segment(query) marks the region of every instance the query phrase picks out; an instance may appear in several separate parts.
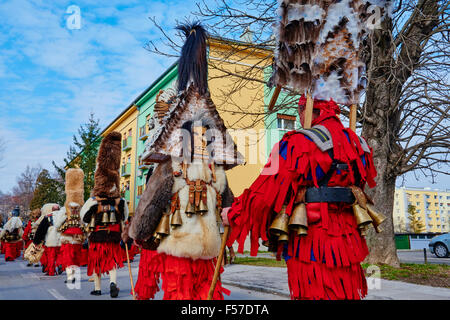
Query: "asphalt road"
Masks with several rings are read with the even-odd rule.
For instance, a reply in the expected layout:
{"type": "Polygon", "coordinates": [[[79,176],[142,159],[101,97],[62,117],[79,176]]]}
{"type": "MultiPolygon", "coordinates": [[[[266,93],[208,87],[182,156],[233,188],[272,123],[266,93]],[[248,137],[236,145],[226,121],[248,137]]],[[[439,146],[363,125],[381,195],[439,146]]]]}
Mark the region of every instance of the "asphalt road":
{"type": "MultiPolygon", "coordinates": [[[[397,254],[399,259],[401,263],[412,263],[421,264],[425,263],[425,259],[423,250],[397,250],[397,254]]],[[[427,249],[426,251],[427,263],[434,264],[443,264],[450,265],[450,257],[446,258],[438,258],[427,249]]]]}
{"type": "MultiPolygon", "coordinates": [[[[0,255],[0,300],[108,300],[112,299],[109,294],[109,279],[107,275],[102,282],[102,296],[94,296],[90,295],[90,291],[92,291],[94,286],[93,282],[89,282],[86,272],[86,267],[81,267],[79,275],[80,281],[73,284],[68,285],[63,282],[66,278],[65,273],[57,276],[47,276],[43,274],[40,267],[26,267],[27,262],[19,258],[12,262],[4,262],[4,255],[0,255]]],[[[225,296],[225,300],[286,300],[286,297],[277,295],[248,290],[227,285],[223,286],[231,291],[230,296],[225,296]]],[[[117,282],[120,289],[118,300],[132,300],[131,289],[128,267],[125,264],[125,268],[119,269],[117,276],[117,282]]],[[[139,254],[131,264],[132,274],[135,282],[137,278],[139,261],[139,254]]],[[[164,292],[160,291],[154,300],[161,300],[164,292]]]]}

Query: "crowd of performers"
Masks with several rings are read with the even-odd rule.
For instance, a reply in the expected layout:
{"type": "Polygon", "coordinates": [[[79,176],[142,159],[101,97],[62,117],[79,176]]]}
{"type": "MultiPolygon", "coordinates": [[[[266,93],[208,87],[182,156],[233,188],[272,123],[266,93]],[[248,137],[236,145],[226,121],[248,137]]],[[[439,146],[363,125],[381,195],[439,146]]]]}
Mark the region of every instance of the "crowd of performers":
{"type": "Polygon", "coordinates": [[[118,297],[117,270],[124,267],[128,250],[130,260],[140,253],[139,271],[135,289],[135,298],[143,300],[153,299],[159,290],[164,291],[163,299],[223,299],[229,292],[216,276],[225,270],[217,260],[224,245],[220,235],[232,228],[226,244],[230,249],[235,241],[239,243],[239,252],[243,251],[245,239],[251,231],[251,255],[257,255],[260,242],[287,262],[288,281],[292,299],[360,299],[367,294],[366,280],[360,264],[369,252],[364,237],[365,228],[376,219],[377,225],[384,219],[374,216],[373,203],[364,190],[365,186],[374,187],[376,173],[371,149],[365,140],[343,126],[339,118],[340,108],[333,100],[307,100],[302,96],[297,106],[302,126],[306,117],[306,105],[312,105],[312,128],[289,131],[275,146],[260,176],[236,199],[228,186],[226,170],[243,163],[242,158],[233,142],[225,148],[220,141],[232,141],[211,99],[207,83],[206,32],[199,23],[177,27],[186,37],[178,64],[178,80],[175,92],[157,97],[151,138],[147,140],[142,159],[148,163],[156,163],[147,175],[146,188],[130,221],[127,202],[120,194],[120,168],[122,135],[118,132],[111,132],[103,138],[99,148],[93,188],[88,199],[84,199],[84,172],[80,169],[67,169],[65,186],[66,201],[63,207],[50,203],[32,212],[24,229],[16,208],[1,233],[2,249],[6,261],[12,261],[20,256],[22,245],[34,252],[44,249],[40,262],[43,272],[52,277],[66,271],[66,282],[74,282],[74,267],[85,267],[94,284],[92,295],[102,295],[101,277],[108,274],[110,297],[118,297]],[[208,129],[216,133],[208,138],[208,129]]]}

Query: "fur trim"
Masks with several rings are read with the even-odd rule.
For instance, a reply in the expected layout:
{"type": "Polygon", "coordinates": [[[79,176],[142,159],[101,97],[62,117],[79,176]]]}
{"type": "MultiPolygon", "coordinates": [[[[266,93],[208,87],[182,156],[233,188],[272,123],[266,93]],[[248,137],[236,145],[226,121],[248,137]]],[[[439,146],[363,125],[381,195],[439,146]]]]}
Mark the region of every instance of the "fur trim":
{"type": "Polygon", "coordinates": [[[51,213],[52,213],[52,207],[55,205],[59,205],[55,203],[47,203],[46,205],[45,203],[41,209],[41,217],[45,216],[51,213]]]}
{"type": "Polygon", "coordinates": [[[80,217],[82,222],[84,219],[85,214],[95,205],[98,205],[98,202],[93,198],[89,198],[84,204],[80,211],[80,217]]]}
{"type": "Polygon", "coordinates": [[[171,161],[159,164],[149,179],[146,185],[146,188],[139,202],[134,216],[131,222],[129,230],[129,236],[134,239],[144,241],[150,238],[154,233],[164,211],[168,205],[172,195],[172,189],[174,182],[171,161]]]}
{"type": "MultiPolygon", "coordinates": [[[[196,259],[210,259],[215,257],[219,254],[221,242],[219,230],[216,219],[216,190],[207,184],[207,200],[208,212],[202,216],[196,214],[189,217],[184,213],[188,202],[189,194],[189,187],[181,176],[175,179],[173,193],[178,191],[180,202],[180,211],[183,224],[179,227],[170,231],[170,235],[162,240],[158,248],[158,253],[165,253],[173,256],[196,259]]],[[[190,180],[202,179],[208,183],[211,179],[211,171],[207,164],[191,164],[188,168],[187,175],[190,180]]],[[[219,169],[219,175],[216,174],[217,179],[216,183],[218,190],[223,190],[226,184],[225,175],[221,175],[219,169]]]]}
{"type": "Polygon", "coordinates": [[[23,224],[21,219],[18,217],[11,217],[5,224],[2,228],[6,231],[12,232],[16,229],[22,228],[23,224]]]}
{"type": "Polygon", "coordinates": [[[118,132],[111,132],[102,140],[97,157],[97,168],[95,172],[95,183],[92,195],[104,198],[115,198],[120,197],[119,191],[120,185],[120,178],[119,174],[121,153],[121,134],[118,132]]]}

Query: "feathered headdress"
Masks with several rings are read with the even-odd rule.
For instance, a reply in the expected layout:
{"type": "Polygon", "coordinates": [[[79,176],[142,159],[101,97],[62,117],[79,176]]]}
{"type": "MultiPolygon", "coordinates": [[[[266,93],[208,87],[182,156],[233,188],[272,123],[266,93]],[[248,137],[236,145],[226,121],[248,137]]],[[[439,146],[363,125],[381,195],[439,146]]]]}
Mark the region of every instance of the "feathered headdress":
{"type": "Polygon", "coordinates": [[[184,35],[186,39],[181,51],[181,55],[178,64],[178,71],[177,94],[159,94],[155,108],[157,122],[152,133],[147,140],[145,149],[141,159],[145,162],[164,162],[170,157],[182,160],[183,156],[183,134],[185,133],[182,129],[183,124],[193,120],[197,114],[202,114],[209,121],[214,129],[214,142],[209,147],[213,156],[211,160],[218,164],[224,164],[226,169],[233,167],[238,164],[245,163],[243,159],[227,130],[210,96],[207,79],[208,70],[206,45],[207,33],[200,23],[196,22],[192,24],[185,24],[177,27],[184,35]]]}
{"type": "Polygon", "coordinates": [[[309,94],[316,99],[328,100],[332,98],[336,103],[345,105],[358,104],[360,91],[365,88],[365,65],[361,58],[362,41],[367,35],[374,23],[378,22],[389,11],[388,7],[392,4],[392,0],[279,0],[279,22],[275,29],[275,33],[277,41],[274,60],[273,74],[269,82],[269,86],[289,87],[301,94],[309,94]],[[374,11],[374,4],[380,9],[374,11]]]}

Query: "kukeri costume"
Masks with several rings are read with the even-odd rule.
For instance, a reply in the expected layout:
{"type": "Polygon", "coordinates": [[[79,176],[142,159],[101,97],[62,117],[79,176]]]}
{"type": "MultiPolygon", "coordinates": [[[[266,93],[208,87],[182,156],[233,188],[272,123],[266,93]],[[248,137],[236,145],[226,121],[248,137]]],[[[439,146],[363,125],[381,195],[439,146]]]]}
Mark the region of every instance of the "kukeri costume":
{"type": "Polygon", "coordinates": [[[3,229],[0,234],[0,239],[3,241],[2,246],[4,250],[5,257],[5,261],[13,261],[21,255],[22,240],[23,230],[23,225],[22,221],[19,216],[21,211],[17,205],[12,211],[10,216],[8,220],[3,227],[3,229]]]}
{"type": "MultiPolygon", "coordinates": [[[[210,97],[207,81],[206,32],[199,24],[178,27],[186,37],[178,67],[178,92],[167,99],[161,99],[155,106],[157,118],[156,125],[148,140],[142,159],[149,163],[154,162],[158,163],[147,183],[130,226],[129,235],[138,243],[145,244],[142,251],[136,292],[139,299],[153,298],[161,278],[165,299],[206,299],[214,273],[215,261],[219,253],[221,241],[219,231],[221,206],[231,204],[233,197],[226,180],[225,170],[243,162],[210,97]]],[[[223,299],[223,293],[229,294],[219,283],[214,293],[214,299],[223,299]]]]}
{"type": "MultiPolygon", "coordinates": [[[[22,238],[24,242],[24,254],[32,242],[33,239],[38,226],[37,226],[36,222],[40,216],[41,214],[40,210],[39,208],[32,211],[31,210],[29,221],[28,219],[27,225],[24,230],[24,232],[22,238]]],[[[27,266],[31,266],[34,264],[32,263],[28,263],[27,266]]],[[[35,265],[38,266],[38,264],[35,265]]]]}
{"type": "Polygon", "coordinates": [[[59,254],[61,243],[61,235],[54,223],[60,220],[63,215],[65,215],[65,210],[60,210],[59,205],[53,204],[45,204],[41,210],[41,217],[36,221],[39,223],[33,241],[34,246],[38,246],[43,244],[45,249],[42,257],[40,261],[43,267],[43,272],[50,276],[54,276],[61,273],[62,269],[60,267],[59,254]]]}
{"type": "Polygon", "coordinates": [[[103,138],[97,157],[97,168],[95,174],[95,185],[92,193],[93,197],[89,198],[83,206],[81,210],[81,218],[88,226],[90,232],[89,237],[88,261],[87,272],[88,276],[94,275],[95,288],[90,294],[97,295],[101,295],[101,288],[100,275],[106,273],[110,275],[110,291],[111,297],[117,297],[119,292],[117,285],[116,272],[117,269],[123,267],[123,258],[120,245],[122,228],[122,224],[128,217],[128,206],[126,200],[120,197],[119,188],[120,177],[119,176],[121,149],[121,134],[117,132],[112,132],[103,138]]]}
{"type": "Polygon", "coordinates": [[[385,217],[376,213],[372,202],[363,191],[365,186],[374,187],[376,173],[371,149],[363,138],[356,135],[354,131],[343,126],[339,118],[340,110],[336,102],[343,105],[358,104],[359,92],[364,86],[364,65],[359,59],[359,44],[367,30],[363,29],[365,8],[369,5],[367,1],[350,0],[325,2],[314,1],[302,6],[295,1],[279,1],[280,24],[276,34],[278,40],[275,54],[274,73],[270,81],[279,88],[288,87],[300,93],[307,93],[308,100],[303,95],[299,102],[301,115],[312,115],[313,107],[316,117],[312,122],[312,127],[305,121],[307,129],[290,131],[274,146],[267,164],[258,178],[233,204],[228,213],[231,229],[228,246],[237,240],[239,244],[239,253],[243,251],[244,239],[251,232],[251,255],[256,255],[260,239],[287,262],[289,288],[292,299],[360,299],[367,294],[366,280],[360,264],[369,252],[364,237],[365,228],[371,223],[380,231],[379,225],[385,217]]]}
{"type": "Polygon", "coordinates": [[[75,280],[74,276],[76,268],[81,266],[84,263],[82,253],[82,245],[85,237],[84,230],[80,216],[80,210],[84,202],[84,172],[80,169],[71,168],[66,171],[66,180],[65,187],[66,199],[64,209],[63,207],[64,214],[60,215],[55,223],[55,226],[61,234],[61,245],[59,257],[62,269],[66,271],[67,277],[66,282],[74,282],[75,280]]]}

